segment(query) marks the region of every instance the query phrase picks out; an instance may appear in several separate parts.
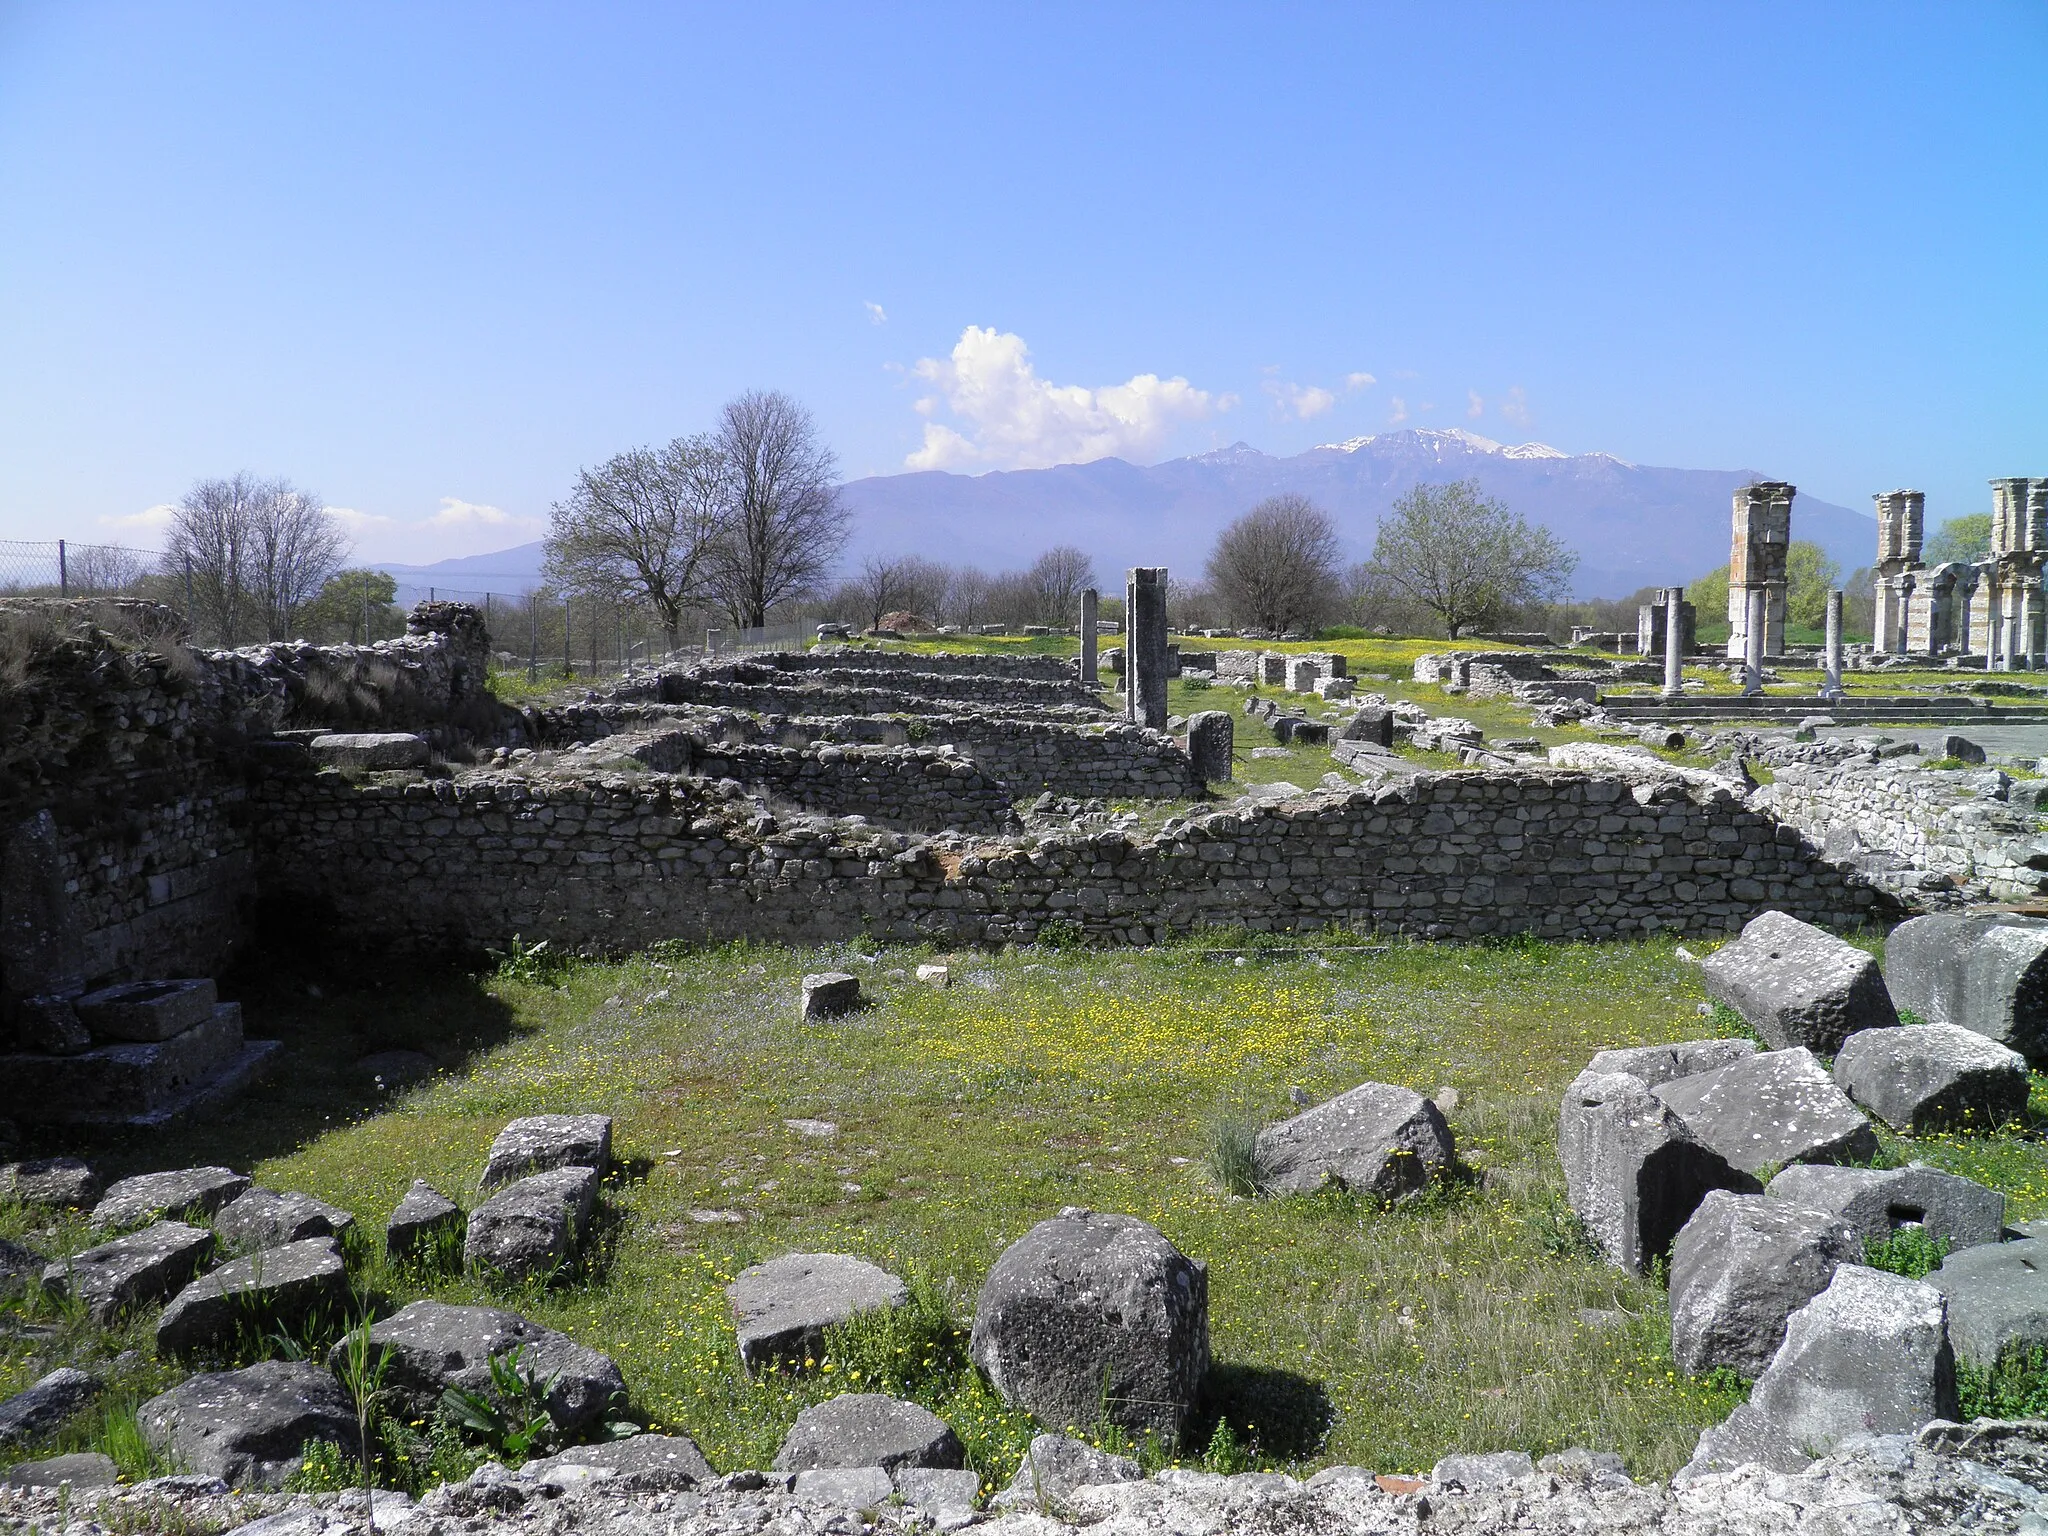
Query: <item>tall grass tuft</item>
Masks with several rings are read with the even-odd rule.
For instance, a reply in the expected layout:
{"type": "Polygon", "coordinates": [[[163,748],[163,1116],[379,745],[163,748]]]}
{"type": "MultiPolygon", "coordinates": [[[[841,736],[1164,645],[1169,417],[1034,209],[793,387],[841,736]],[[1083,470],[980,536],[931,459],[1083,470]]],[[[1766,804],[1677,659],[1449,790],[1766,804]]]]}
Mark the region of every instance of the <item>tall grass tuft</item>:
{"type": "Polygon", "coordinates": [[[1242,1197],[1254,1197],[1269,1193],[1272,1187],[1272,1173],[1259,1151],[1256,1141],[1261,1125],[1250,1117],[1234,1112],[1218,1116],[1210,1125],[1205,1148],[1205,1162],[1218,1187],[1229,1194],[1242,1197]]]}

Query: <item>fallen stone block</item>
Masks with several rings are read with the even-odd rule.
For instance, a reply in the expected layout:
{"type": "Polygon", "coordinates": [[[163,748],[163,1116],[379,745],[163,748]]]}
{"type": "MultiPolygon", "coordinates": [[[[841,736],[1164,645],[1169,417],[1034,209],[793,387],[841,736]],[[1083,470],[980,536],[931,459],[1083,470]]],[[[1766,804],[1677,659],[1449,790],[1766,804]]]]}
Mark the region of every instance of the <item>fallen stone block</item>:
{"type": "Polygon", "coordinates": [[[507,1185],[474,1208],[468,1218],[464,1250],[465,1266],[510,1282],[552,1275],[573,1260],[595,1207],[599,1183],[597,1170],[586,1167],[563,1167],[532,1175],[507,1185]]]}
{"type": "Polygon", "coordinates": [[[1954,1361],[1947,1334],[1945,1299],[1932,1285],[1856,1265],[1841,1265],[1824,1291],[1790,1317],[1784,1341],[1745,1402],[1722,1424],[1703,1432],[1686,1476],[1755,1463],[1776,1471],[1798,1471],[1854,1436],[1912,1433],[1935,1418],[1953,1418],[1958,1411],[1954,1361]]]}
{"type": "Polygon", "coordinates": [[[895,1491],[905,1504],[924,1515],[937,1530],[955,1530],[974,1522],[981,1478],[976,1471],[906,1466],[894,1475],[895,1491]]]}
{"type": "Polygon", "coordinates": [[[1951,1023],[1867,1030],[1851,1036],[1840,1049],[1833,1066],[1833,1079],[1852,1099],[1898,1130],[1922,1133],[1939,1130],[1994,1131],[2024,1116],[2030,1089],[2025,1056],[1976,1032],[1951,1023]]]}
{"type": "Polygon", "coordinates": [[[797,1472],[791,1490],[798,1501],[858,1511],[878,1509],[894,1500],[895,1488],[889,1472],[878,1466],[809,1469],[797,1472]]]}
{"type": "Polygon", "coordinates": [[[1887,939],[1884,973],[1894,1003],[1926,1023],[1953,1023],[2019,1051],[2037,1066],[2048,1066],[2048,919],[2010,914],[1937,913],[1909,920],[1895,928],[1887,939]]]}
{"type": "Polygon", "coordinates": [[[2000,1241],[2004,1230],[2006,1196],[1965,1178],[1922,1167],[1884,1170],[1798,1163],[1779,1172],[1766,1187],[1768,1195],[1842,1218],[1863,1241],[1883,1240],[1905,1227],[1921,1227],[1931,1239],[1948,1241],[1954,1249],[2000,1241]]]}
{"type": "Polygon", "coordinates": [[[1042,1512],[1061,1506],[1075,1490],[1082,1487],[1143,1480],[1144,1473],[1136,1461],[1102,1450],[1063,1434],[1038,1434],[1032,1441],[1010,1486],[990,1499],[992,1509],[1042,1512]]]}
{"type": "Polygon", "coordinates": [[[1568,1203],[1608,1262],[1639,1275],[1669,1251],[1673,1241],[1710,1189],[1755,1193],[1759,1182],[1700,1141],[1641,1078],[1624,1072],[1598,1073],[1589,1070],[1576,1078],[1564,1096],[1560,1112],[1559,1153],[1566,1181],[1568,1203]]]}
{"type": "Polygon", "coordinates": [[[1876,958],[1824,930],[1777,911],[1767,911],[1750,920],[1739,937],[1706,958],[1701,969],[1707,994],[1735,1009],[1775,1050],[1803,1045],[1829,1054],[1856,1031],[1896,1026],[1899,1022],[1876,958]]]}
{"type": "Polygon", "coordinates": [[[916,969],[915,975],[918,982],[940,989],[945,989],[951,986],[950,968],[943,964],[920,964],[916,969]]]}
{"type": "Polygon", "coordinates": [[[1753,1175],[1767,1167],[1792,1162],[1852,1162],[1874,1160],[1880,1148],[1870,1124],[1807,1049],[1801,1047],[1758,1054],[1709,1071],[1660,1085],[1653,1092],[1675,1113],[1695,1139],[1719,1154],[1738,1171],[1753,1175]]]}
{"type": "MultiPolygon", "coordinates": [[[[372,1325],[369,1342],[384,1361],[384,1384],[394,1403],[415,1418],[435,1412],[449,1387],[485,1394],[491,1389],[490,1360],[518,1351],[518,1365],[537,1382],[553,1384],[545,1402],[550,1416],[564,1437],[575,1438],[592,1428],[616,1399],[623,1404],[627,1387],[617,1365],[606,1356],[540,1324],[501,1309],[419,1301],[372,1325]]],[[[329,1367],[339,1370],[347,1359],[345,1339],[329,1353],[329,1367]]]]}
{"type": "Polygon", "coordinates": [[[0,1082],[7,1084],[7,1111],[19,1120],[40,1124],[161,1125],[232,1096],[253,1080],[281,1048],[279,1042],[246,1040],[238,1003],[217,1004],[210,1018],[164,1041],[112,1043],[71,1055],[21,1054],[0,1056],[0,1082]]]}
{"type": "Polygon", "coordinates": [[[59,1208],[82,1208],[94,1204],[100,1197],[102,1186],[99,1175],[89,1164],[78,1158],[61,1156],[0,1164],[0,1199],[11,1199],[25,1205],[59,1208]]]}
{"type": "Polygon", "coordinates": [[[61,1367],[39,1378],[32,1386],[0,1403],[0,1447],[11,1447],[44,1437],[56,1431],[66,1420],[98,1398],[105,1386],[99,1379],[75,1368],[61,1367]]]}
{"type": "Polygon", "coordinates": [[[526,1117],[508,1123],[494,1139],[480,1183],[485,1191],[530,1174],[574,1165],[604,1171],[611,1162],[613,1121],[610,1116],[599,1114],[560,1114],[526,1117]]]}
{"type": "Polygon", "coordinates": [[[214,981],[206,979],[185,980],[128,982],[85,994],[72,1002],[78,1017],[96,1039],[133,1042],[166,1041],[211,1018],[219,1001],[214,981]]]}
{"type": "Polygon", "coordinates": [[[321,1237],[339,1238],[355,1224],[351,1213],[299,1192],[281,1192],[253,1186],[217,1211],[212,1224],[217,1234],[232,1248],[245,1251],[280,1247],[306,1239],[321,1237]]]}
{"type": "Polygon", "coordinates": [[[346,1457],[357,1443],[355,1407],[334,1375],[315,1363],[270,1360],[240,1370],[197,1375],[143,1404],[136,1415],[148,1444],[192,1473],[216,1476],[237,1488],[278,1488],[298,1468],[309,1442],[325,1441],[338,1446],[346,1457]]]}
{"type": "Polygon", "coordinates": [[[417,1179],[392,1213],[386,1229],[386,1252],[394,1260],[416,1259],[423,1254],[432,1255],[444,1244],[451,1250],[461,1244],[466,1228],[466,1216],[460,1207],[437,1191],[425,1179],[417,1179]]]}
{"type": "Polygon", "coordinates": [[[878,1467],[888,1474],[905,1467],[961,1468],[965,1453],[955,1433],[944,1421],[922,1407],[879,1394],[855,1393],[838,1396],[801,1411],[773,1460],[773,1471],[798,1472],[814,1469],[878,1467]]]}
{"type": "Polygon", "coordinates": [[[1927,1279],[1948,1301],[1948,1335],[1958,1357],[1981,1369],[1990,1369],[2002,1353],[2048,1347],[2048,1241],[2032,1238],[2006,1243],[1977,1245],[1951,1253],[1927,1279]]]}
{"type": "Polygon", "coordinates": [[[908,1288],[899,1277],[851,1255],[794,1253],[742,1270],[725,1290],[736,1319],[741,1359],[752,1370],[775,1360],[800,1366],[823,1357],[825,1330],[866,1312],[899,1308],[908,1298],[908,1288]]]}
{"type": "Polygon", "coordinates": [[[1679,1078],[1696,1075],[1758,1054],[1756,1042],[1743,1038],[1713,1038],[1668,1044],[1604,1050],[1595,1054],[1584,1071],[1589,1074],[1624,1073],[1638,1078],[1649,1088],[1679,1078]]]}
{"type": "Polygon", "coordinates": [[[112,1184],[92,1211],[92,1223],[100,1227],[123,1226],[178,1216],[209,1217],[250,1188],[252,1180],[223,1167],[209,1166],[134,1176],[112,1184]]]}
{"type": "Polygon", "coordinates": [[[0,1239],[0,1297],[12,1298],[23,1295],[31,1285],[40,1285],[39,1277],[49,1261],[41,1255],[12,1241],[0,1239]]]}
{"type": "Polygon", "coordinates": [[[1443,1458],[1432,1469],[1430,1481],[1436,1488],[1451,1492],[1476,1493],[1505,1489],[1537,1474],[1534,1463],[1527,1453],[1515,1451],[1457,1454],[1443,1458]]]}
{"type": "Polygon", "coordinates": [[[521,1471],[545,1481],[553,1473],[565,1467],[595,1468],[610,1473],[610,1486],[651,1491],[681,1491],[710,1483],[718,1477],[695,1441],[686,1434],[643,1433],[619,1440],[590,1445],[573,1446],[546,1459],[530,1463],[521,1471]]]}
{"type": "Polygon", "coordinates": [[[1970,764],[1980,764],[1986,762],[1986,752],[1982,746],[1961,735],[1950,733],[1942,736],[1938,753],[1940,757],[1970,764]]]}
{"type": "Polygon", "coordinates": [[[290,1333],[323,1311],[338,1318],[349,1300],[348,1281],[339,1246],[332,1237],[316,1237],[265,1250],[232,1261],[189,1284],[167,1305],[156,1327],[156,1345],[163,1355],[182,1356],[204,1350],[225,1351],[244,1331],[265,1337],[278,1332],[290,1333]]]}
{"type": "Polygon", "coordinates": [[[3,1481],[6,1486],[18,1488],[58,1488],[67,1484],[76,1489],[111,1487],[118,1483],[120,1475],[118,1464],[110,1457],[97,1452],[80,1452],[19,1463],[8,1469],[3,1481]]]}
{"type": "Polygon", "coordinates": [[[161,1302],[185,1287],[212,1256],[217,1242],[212,1232],[179,1223],[162,1221],[148,1228],[104,1243],[48,1265],[43,1272],[43,1285],[54,1297],[79,1297],[94,1320],[105,1324],[127,1310],[161,1302]]]}
{"type": "Polygon", "coordinates": [[[1069,1208],[1037,1225],[998,1258],[979,1293],[970,1339],[971,1356],[1004,1402],[1027,1408],[1043,1423],[1093,1425],[1101,1417],[1138,1435],[1149,1431],[1174,1444],[1192,1408],[1209,1365],[1207,1266],[1182,1254],[1157,1228],[1136,1218],[1069,1208]]]}
{"type": "Polygon", "coordinates": [[[1407,1088],[1368,1082],[1289,1119],[1263,1128],[1256,1138],[1257,1157],[1274,1193],[1311,1193],[1326,1186],[1388,1200],[1398,1200],[1421,1192],[1447,1175],[1455,1160],[1452,1134],[1434,1102],[1407,1088]]]}
{"type": "Polygon", "coordinates": [[[314,763],[323,766],[370,771],[413,769],[426,766],[431,758],[429,744],[423,736],[407,733],[337,733],[315,737],[308,745],[308,751],[314,763]]]}
{"type": "Polygon", "coordinates": [[[846,1014],[859,1008],[862,1002],[859,978],[848,973],[827,972],[806,975],[802,982],[800,1017],[806,1022],[846,1014]]]}
{"type": "Polygon", "coordinates": [[[1683,1371],[1696,1376],[1721,1366],[1753,1379],[1762,1373],[1783,1341],[1788,1317],[1825,1289],[1839,1265],[1863,1261],[1863,1242],[1846,1220],[1765,1195],[1742,1196],[1711,1190],[1675,1241],[1671,1256],[1669,1299],[1673,1356],[1683,1371]]]}

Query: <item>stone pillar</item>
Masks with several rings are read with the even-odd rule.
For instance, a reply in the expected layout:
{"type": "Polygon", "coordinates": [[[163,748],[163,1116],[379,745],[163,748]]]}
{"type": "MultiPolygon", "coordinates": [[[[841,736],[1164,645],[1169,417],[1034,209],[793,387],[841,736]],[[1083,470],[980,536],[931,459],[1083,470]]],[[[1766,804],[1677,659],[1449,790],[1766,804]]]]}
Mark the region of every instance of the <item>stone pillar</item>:
{"type": "Polygon", "coordinates": [[[1126,718],[1156,730],[1164,730],[1168,716],[1167,700],[1168,638],[1166,607],[1168,572],[1166,567],[1137,567],[1129,569],[1126,594],[1126,718]]]}
{"type": "Polygon", "coordinates": [[[1745,641],[1745,696],[1760,696],[1763,692],[1762,677],[1768,596],[1765,587],[1758,585],[1749,588],[1747,595],[1747,621],[1745,641]]]}
{"type": "Polygon", "coordinates": [[[1909,574],[1899,578],[1899,598],[1897,615],[1898,625],[1896,638],[1895,653],[1903,656],[1909,653],[1910,645],[1911,613],[1916,583],[1913,576],[1909,574]]]}
{"type": "Polygon", "coordinates": [[[2032,669],[2036,664],[2034,640],[2035,614],[2033,585],[2029,582],[2022,585],[2019,591],[2015,618],[2016,622],[2017,640],[2014,650],[2017,666],[2023,669],[2032,669]]]}
{"type": "Polygon", "coordinates": [[[1187,748],[1196,778],[1205,783],[1230,781],[1233,777],[1234,721],[1227,711],[1201,711],[1189,716],[1187,728],[1187,748]]]}
{"type": "Polygon", "coordinates": [[[1664,696],[1669,699],[1682,697],[1683,638],[1683,588],[1673,587],[1663,593],[1665,615],[1664,632],[1664,696]]]}
{"type": "Polygon", "coordinates": [[[1090,587],[1081,593],[1081,679],[1084,685],[1093,688],[1099,684],[1098,643],[1098,624],[1099,592],[1090,587]]]}
{"type": "Polygon", "coordinates": [[[1821,691],[1823,697],[1834,699],[1843,696],[1842,673],[1842,635],[1844,592],[1840,589],[1830,589],[1826,602],[1824,675],[1821,691]]]}

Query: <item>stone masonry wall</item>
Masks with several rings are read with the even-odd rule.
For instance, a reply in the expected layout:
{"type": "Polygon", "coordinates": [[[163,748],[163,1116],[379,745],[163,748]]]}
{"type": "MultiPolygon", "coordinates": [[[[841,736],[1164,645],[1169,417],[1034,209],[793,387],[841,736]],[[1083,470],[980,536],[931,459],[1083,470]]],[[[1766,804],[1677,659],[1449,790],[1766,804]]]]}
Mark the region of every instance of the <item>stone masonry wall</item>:
{"type": "Polygon", "coordinates": [[[1101,708],[1100,698],[1073,678],[1062,680],[984,676],[971,673],[873,670],[848,665],[799,673],[764,662],[740,661],[661,674],[661,702],[683,704],[735,702],[725,692],[739,687],[766,690],[897,694],[925,701],[967,701],[1006,706],[1044,707],[1077,706],[1101,708]]]}
{"type": "Polygon", "coordinates": [[[767,794],[772,800],[835,816],[862,815],[889,828],[928,831],[947,829],[998,831],[1014,821],[1010,793],[975,762],[943,747],[883,747],[824,743],[803,750],[760,743],[707,748],[695,760],[693,772],[712,779],[729,779],[767,794]]]}

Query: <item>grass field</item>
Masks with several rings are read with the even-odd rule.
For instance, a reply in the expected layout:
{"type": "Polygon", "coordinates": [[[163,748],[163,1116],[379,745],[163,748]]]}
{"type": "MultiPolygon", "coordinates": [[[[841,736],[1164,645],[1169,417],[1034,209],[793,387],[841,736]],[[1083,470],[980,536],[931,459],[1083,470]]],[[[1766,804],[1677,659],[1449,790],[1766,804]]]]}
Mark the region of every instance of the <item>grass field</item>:
{"type": "MultiPolygon", "coordinates": [[[[816,1374],[750,1380],[740,1371],[720,1287],[744,1264],[792,1249],[857,1252],[917,1279],[963,1324],[987,1266],[1034,1222],[1070,1203],[1145,1216],[1210,1268],[1216,1370],[1211,1408],[1264,1465],[1422,1470],[1451,1450],[1588,1446],[1619,1451],[1638,1475],[1668,1475],[1741,1389],[1683,1378],[1670,1361],[1662,1290],[1598,1263],[1565,1213],[1554,1149],[1558,1093],[1596,1048],[1708,1034],[1696,968],[1649,944],[1411,947],[1318,959],[1289,943],[1258,964],[1217,963],[1200,946],[1108,953],[1030,949],[952,957],[956,985],[939,992],[903,977],[927,952],[797,951],[743,946],[574,965],[557,976],[271,959],[237,981],[254,1031],[286,1039],[291,1068],[228,1116],[102,1149],[110,1173],[221,1161],[347,1207],[374,1230],[415,1176],[469,1202],[491,1136],[519,1113],[597,1109],[617,1117],[620,1161],[596,1260],[559,1287],[492,1297],[468,1280],[365,1271],[365,1294],[387,1308],[418,1296],[503,1301],[614,1355],[653,1421],[695,1434],[719,1468],[765,1465],[799,1407],[852,1385],[909,1389],[956,1424],[986,1480],[1007,1479],[1031,1430],[965,1368],[954,1328],[929,1326],[847,1348],[816,1374]],[[1440,1197],[1396,1211],[1337,1196],[1245,1201],[1219,1192],[1203,1164],[1210,1128],[1224,1118],[1277,1119],[1297,1085],[1319,1099],[1369,1078],[1457,1093],[1452,1123],[1468,1175],[1440,1197]],[[800,1026],[792,1004],[801,973],[840,964],[862,973],[877,1005],[835,1025],[800,1026]],[[367,1051],[426,1048],[443,1075],[408,1092],[382,1093],[352,1064],[367,1051]],[[828,1140],[786,1129],[793,1117],[836,1122],[828,1140]]],[[[113,1373],[131,1398],[171,1379],[149,1356],[148,1318],[112,1336],[47,1313],[0,1356],[0,1388],[13,1391],[62,1358],[99,1366],[129,1346],[142,1354],[113,1373]]],[[[2048,1162],[2033,1139],[1889,1146],[1985,1177],[2013,1194],[2015,1220],[2048,1208],[2048,1162]]],[[[77,1247],[86,1235],[73,1223],[29,1231],[45,1247],[77,1247]]],[[[1212,1433],[1205,1421],[1184,1455],[1198,1460],[1212,1433]]]]}

